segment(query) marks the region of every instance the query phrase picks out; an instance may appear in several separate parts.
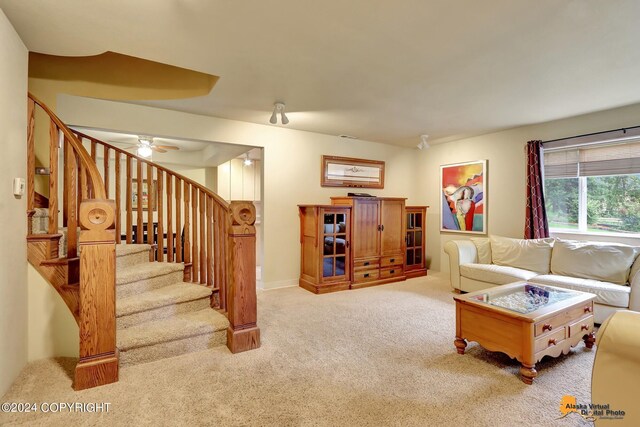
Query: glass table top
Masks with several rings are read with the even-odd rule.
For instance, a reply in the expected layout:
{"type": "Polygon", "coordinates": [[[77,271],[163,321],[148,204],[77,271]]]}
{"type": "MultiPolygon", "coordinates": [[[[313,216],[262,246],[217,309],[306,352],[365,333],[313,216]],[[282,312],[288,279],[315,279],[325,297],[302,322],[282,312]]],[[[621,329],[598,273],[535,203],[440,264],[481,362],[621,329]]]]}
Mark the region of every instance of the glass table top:
{"type": "Polygon", "coordinates": [[[490,291],[468,298],[473,301],[477,301],[516,312],[526,314],[534,311],[538,309],[579,295],[579,293],[569,290],[561,290],[549,288],[541,285],[536,285],[525,283],[522,286],[510,289],[502,292],[498,290],[494,291],[490,291]]]}

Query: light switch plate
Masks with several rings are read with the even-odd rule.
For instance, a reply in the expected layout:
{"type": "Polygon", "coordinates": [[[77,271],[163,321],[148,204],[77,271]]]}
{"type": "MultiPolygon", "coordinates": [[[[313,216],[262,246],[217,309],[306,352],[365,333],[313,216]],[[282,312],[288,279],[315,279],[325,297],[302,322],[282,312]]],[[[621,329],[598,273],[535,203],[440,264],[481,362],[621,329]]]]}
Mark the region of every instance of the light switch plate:
{"type": "Polygon", "coordinates": [[[24,195],[25,189],[25,179],[21,178],[14,178],[13,183],[13,194],[16,196],[20,196],[24,195]]]}

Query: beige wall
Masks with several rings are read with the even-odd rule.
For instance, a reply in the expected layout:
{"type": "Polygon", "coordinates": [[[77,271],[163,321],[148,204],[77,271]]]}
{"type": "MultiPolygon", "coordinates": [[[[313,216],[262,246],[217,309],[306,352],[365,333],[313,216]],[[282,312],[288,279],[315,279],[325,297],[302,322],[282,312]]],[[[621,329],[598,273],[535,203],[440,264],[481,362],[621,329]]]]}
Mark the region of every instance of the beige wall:
{"type": "Polygon", "coordinates": [[[0,145],[2,152],[0,159],[0,221],[2,225],[2,244],[0,244],[0,344],[0,397],[4,394],[27,361],[27,292],[28,286],[26,252],[26,196],[14,197],[12,190],[12,181],[14,177],[26,178],[26,148],[27,77],[28,53],[24,45],[2,11],[0,10],[0,77],[0,145]]]}
{"type": "MultiPolygon", "coordinates": [[[[419,153],[418,192],[417,201],[431,206],[428,216],[427,251],[433,270],[448,271],[448,258],[441,248],[449,240],[469,237],[465,234],[440,232],[439,227],[440,212],[439,167],[445,164],[483,159],[488,159],[487,201],[488,231],[491,234],[522,238],[524,233],[525,197],[525,166],[524,145],[529,140],[536,139],[547,140],[624,127],[636,126],[640,124],[640,104],[536,125],[531,125],[433,146],[419,153]]],[[[561,237],[585,240],[602,239],[640,245],[640,239],[603,238],[575,235],[561,237]]]]}
{"type": "Polygon", "coordinates": [[[263,216],[263,234],[264,256],[262,271],[263,284],[266,289],[297,284],[299,272],[299,224],[297,204],[316,203],[328,203],[330,196],[347,194],[348,189],[320,188],[320,155],[327,154],[387,161],[385,190],[370,190],[371,194],[412,197],[412,190],[415,185],[415,150],[358,140],[345,140],[338,137],[294,130],[290,128],[255,124],[196,115],[135,105],[61,95],[57,101],[58,112],[64,121],[74,125],[125,131],[135,128],[138,133],[146,133],[175,138],[186,138],[264,147],[263,216]]]}

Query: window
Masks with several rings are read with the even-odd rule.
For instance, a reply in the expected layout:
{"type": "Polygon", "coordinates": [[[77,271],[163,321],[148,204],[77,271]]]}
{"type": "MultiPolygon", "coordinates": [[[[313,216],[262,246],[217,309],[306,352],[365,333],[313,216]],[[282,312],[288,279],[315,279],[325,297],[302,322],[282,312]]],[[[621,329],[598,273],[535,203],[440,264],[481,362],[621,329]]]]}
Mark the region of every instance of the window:
{"type": "Polygon", "coordinates": [[[632,141],[592,143],[569,147],[549,148],[545,146],[544,157],[544,190],[546,210],[551,231],[572,231],[588,233],[613,233],[640,234],[640,140],[636,139],[632,141]]]}

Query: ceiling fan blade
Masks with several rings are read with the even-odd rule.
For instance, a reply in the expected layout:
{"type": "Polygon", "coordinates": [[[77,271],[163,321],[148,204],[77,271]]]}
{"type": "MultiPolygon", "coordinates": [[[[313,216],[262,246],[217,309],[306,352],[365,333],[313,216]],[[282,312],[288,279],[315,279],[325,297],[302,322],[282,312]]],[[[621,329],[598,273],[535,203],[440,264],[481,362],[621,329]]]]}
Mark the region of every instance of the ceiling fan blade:
{"type": "Polygon", "coordinates": [[[138,147],[136,146],[133,146],[129,147],[123,149],[125,150],[129,150],[133,151],[137,150],[138,147]]]}
{"type": "Polygon", "coordinates": [[[155,147],[158,147],[167,150],[180,150],[180,148],[176,146],[170,145],[156,145],[154,144],[155,147]]]}
{"type": "Polygon", "coordinates": [[[151,146],[151,149],[157,152],[161,153],[165,153],[168,151],[163,149],[164,148],[160,148],[157,146],[151,146]]]}

